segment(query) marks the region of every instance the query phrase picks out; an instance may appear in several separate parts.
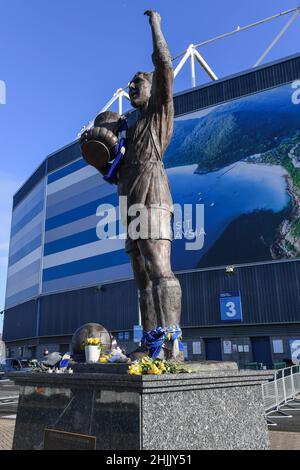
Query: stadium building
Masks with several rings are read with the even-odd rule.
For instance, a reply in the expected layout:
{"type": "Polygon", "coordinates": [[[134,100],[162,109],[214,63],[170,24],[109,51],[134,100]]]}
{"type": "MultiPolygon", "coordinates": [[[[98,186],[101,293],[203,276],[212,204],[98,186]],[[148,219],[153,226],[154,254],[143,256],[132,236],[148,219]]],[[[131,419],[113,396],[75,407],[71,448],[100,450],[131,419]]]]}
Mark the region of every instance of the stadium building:
{"type": "MultiPolygon", "coordinates": [[[[191,209],[190,235],[186,236],[184,224],[174,226],[173,267],[181,283],[183,293],[182,320],[186,358],[190,360],[235,360],[242,366],[253,361],[268,365],[291,358],[300,347],[300,111],[300,54],[185,91],[174,96],[175,110],[174,136],[164,159],[175,203],[191,209]],[[197,225],[196,205],[201,208],[198,213],[203,224],[197,225]]],[[[107,224],[108,230],[116,225],[120,234],[122,229],[110,208],[119,204],[115,186],[107,184],[94,168],[87,166],[81,156],[79,145],[77,140],[47,157],[14,196],[12,218],[3,336],[9,357],[39,357],[44,349],[65,351],[70,350],[71,337],[76,329],[87,322],[96,322],[105,326],[128,351],[134,348],[139,322],[138,295],[122,237],[99,239],[98,228],[107,224]]]]}

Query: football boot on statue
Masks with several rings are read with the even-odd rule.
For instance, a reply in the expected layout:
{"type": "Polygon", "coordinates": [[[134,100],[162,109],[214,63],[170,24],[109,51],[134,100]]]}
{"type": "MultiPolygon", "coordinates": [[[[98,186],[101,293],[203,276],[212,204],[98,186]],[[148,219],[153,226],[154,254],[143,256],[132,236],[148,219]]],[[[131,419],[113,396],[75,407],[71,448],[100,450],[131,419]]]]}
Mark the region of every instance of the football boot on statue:
{"type": "Polygon", "coordinates": [[[104,175],[106,175],[109,168],[109,164],[115,157],[115,147],[118,143],[118,134],[120,126],[121,118],[119,114],[112,112],[103,112],[98,115],[94,121],[94,125],[91,129],[84,131],[80,138],[80,143],[82,155],[86,162],[94,167],[104,175]]]}

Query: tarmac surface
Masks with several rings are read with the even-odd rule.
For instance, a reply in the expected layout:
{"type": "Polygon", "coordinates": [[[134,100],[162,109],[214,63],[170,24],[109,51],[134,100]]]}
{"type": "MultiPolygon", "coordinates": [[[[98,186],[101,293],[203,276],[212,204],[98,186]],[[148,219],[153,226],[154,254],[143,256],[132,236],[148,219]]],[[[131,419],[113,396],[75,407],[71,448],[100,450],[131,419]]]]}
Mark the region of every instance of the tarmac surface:
{"type": "Polygon", "coordinates": [[[19,387],[15,386],[13,382],[7,379],[2,379],[0,382],[0,419],[4,418],[7,416],[11,416],[16,414],[19,394],[19,387]]]}
{"type": "Polygon", "coordinates": [[[3,419],[0,418],[0,451],[3,450],[11,450],[12,448],[15,424],[15,420],[3,419]]]}
{"type": "Polygon", "coordinates": [[[269,415],[269,419],[278,425],[270,427],[271,432],[289,432],[300,433],[300,398],[299,401],[294,401],[289,403],[285,405],[280,409],[281,413],[274,413],[269,415]]]}
{"type": "Polygon", "coordinates": [[[269,415],[269,419],[271,422],[276,424],[276,426],[269,426],[270,434],[271,446],[273,450],[300,450],[300,396],[299,400],[295,400],[285,405],[281,408],[280,413],[276,412],[269,415]]]}
{"type": "MultiPolygon", "coordinates": [[[[271,446],[271,450],[300,450],[300,401],[294,402],[289,405],[285,405],[282,411],[286,415],[291,417],[281,417],[284,415],[277,413],[269,417],[273,423],[278,424],[275,426],[270,426],[269,430],[271,446]]],[[[12,447],[19,391],[12,381],[6,380],[0,380],[0,450],[11,450],[12,447]]]]}
{"type": "Polygon", "coordinates": [[[19,392],[19,387],[15,386],[14,383],[6,379],[2,379],[0,382],[0,450],[11,450],[12,446],[17,408],[19,392]]]}

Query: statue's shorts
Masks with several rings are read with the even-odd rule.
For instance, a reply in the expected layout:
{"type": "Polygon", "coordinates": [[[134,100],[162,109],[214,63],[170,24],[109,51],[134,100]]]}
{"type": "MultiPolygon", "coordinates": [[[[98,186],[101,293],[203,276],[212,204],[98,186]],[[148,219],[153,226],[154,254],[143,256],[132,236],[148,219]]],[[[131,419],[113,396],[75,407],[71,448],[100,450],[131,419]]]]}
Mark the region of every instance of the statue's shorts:
{"type": "Polygon", "coordinates": [[[146,207],[144,206],[139,213],[131,216],[130,212],[127,216],[127,237],[125,247],[127,253],[128,253],[138,250],[138,241],[150,239],[153,240],[167,240],[172,241],[173,237],[172,225],[173,213],[170,209],[162,206],[156,206],[146,207]]]}

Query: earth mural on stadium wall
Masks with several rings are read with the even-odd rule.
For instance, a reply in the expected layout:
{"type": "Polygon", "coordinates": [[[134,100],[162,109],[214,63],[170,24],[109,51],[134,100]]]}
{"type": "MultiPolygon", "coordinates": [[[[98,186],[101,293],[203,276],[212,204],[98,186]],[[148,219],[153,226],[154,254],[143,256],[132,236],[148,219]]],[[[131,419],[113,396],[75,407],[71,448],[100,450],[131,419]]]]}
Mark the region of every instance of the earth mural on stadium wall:
{"type": "Polygon", "coordinates": [[[204,204],[204,225],[205,235],[203,249],[195,251],[185,249],[186,239],[175,239],[172,262],[175,270],[191,269],[232,264],[266,261],[299,257],[300,253],[300,105],[296,105],[292,98],[294,91],[290,84],[180,117],[176,119],[173,138],[164,158],[175,204],[204,204]]]}

